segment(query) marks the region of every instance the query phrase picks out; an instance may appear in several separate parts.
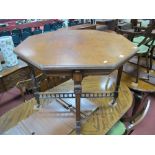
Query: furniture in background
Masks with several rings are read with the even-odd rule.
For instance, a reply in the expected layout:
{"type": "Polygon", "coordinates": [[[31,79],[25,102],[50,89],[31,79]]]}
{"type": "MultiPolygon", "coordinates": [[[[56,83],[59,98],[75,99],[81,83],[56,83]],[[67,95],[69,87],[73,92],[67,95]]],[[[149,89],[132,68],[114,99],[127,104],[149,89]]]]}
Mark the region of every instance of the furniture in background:
{"type": "Polygon", "coordinates": [[[20,29],[15,29],[13,30],[12,31],[12,35],[17,35],[21,36],[22,30],[20,29]]]}
{"type": "Polygon", "coordinates": [[[137,19],[120,19],[122,20],[118,20],[118,24],[117,25],[119,29],[125,30],[129,29],[127,30],[132,29],[134,29],[139,27],[140,28],[147,28],[150,24],[154,24],[151,22],[153,20],[149,20],[137,19]]]}
{"type": "Polygon", "coordinates": [[[51,30],[51,28],[50,24],[45,24],[44,27],[43,31],[46,32],[52,31],[51,30]]]}
{"type": "Polygon", "coordinates": [[[41,29],[37,29],[35,30],[34,30],[32,34],[34,35],[39,34],[43,33],[42,32],[42,30],[41,29]]]}
{"type": "Polygon", "coordinates": [[[12,37],[13,42],[15,47],[19,45],[21,41],[21,39],[19,35],[17,34],[13,34],[12,37]]]}
{"type": "Polygon", "coordinates": [[[10,36],[11,34],[11,32],[9,31],[2,31],[4,32],[0,32],[0,36],[10,36]]]}
{"type": "MultiPolygon", "coordinates": [[[[95,21],[98,26],[97,29],[101,29],[101,25],[103,27],[104,26],[105,31],[106,29],[111,30],[115,30],[116,28],[116,26],[118,22],[118,20],[114,19],[96,19],[95,21]]],[[[103,29],[103,28],[102,27],[102,29],[103,29]]]]}
{"type": "Polygon", "coordinates": [[[59,21],[56,19],[47,19],[49,20],[45,20],[37,21],[29,23],[25,23],[17,25],[16,24],[14,25],[9,26],[9,25],[6,27],[0,28],[0,32],[5,31],[10,31],[10,32],[15,29],[21,29],[21,30],[28,27],[32,28],[37,27],[44,26],[46,24],[53,23],[59,21]]]}
{"type": "Polygon", "coordinates": [[[119,18],[117,25],[118,28],[123,30],[130,29],[132,28],[132,24],[130,19],[122,19],[120,20],[119,18]]]}
{"type": "Polygon", "coordinates": [[[0,27],[6,27],[8,25],[4,23],[5,24],[1,23],[0,22],[0,27]]]}
{"type": "Polygon", "coordinates": [[[134,130],[137,125],[141,123],[146,116],[148,112],[150,107],[151,101],[149,98],[144,97],[143,99],[139,98],[140,97],[135,94],[134,93],[135,97],[135,106],[134,108],[133,106],[133,110],[134,110],[131,116],[130,117],[122,118],[122,120],[120,120],[108,131],[107,135],[120,135],[131,134],[134,130]],[[135,110],[135,107],[138,109],[135,110]],[[138,104],[138,108],[137,107],[138,104]]]}
{"type": "Polygon", "coordinates": [[[142,80],[138,80],[138,84],[136,85],[133,84],[134,79],[135,78],[131,76],[125,73],[124,73],[122,77],[122,80],[128,87],[132,92],[134,96],[134,101],[132,105],[128,111],[121,119],[121,120],[116,123],[107,134],[111,135],[115,135],[130,134],[135,130],[136,126],[140,124],[144,119],[147,115],[149,110],[150,110],[150,95],[154,95],[155,91],[155,89],[154,85],[148,83],[142,80]]]}
{"type": "Polygon", "coordinates": [[[29,78],[30,78],[30,72],[28,67],[27,64],[22,61],[19,60],[19,63],[15,66],[11,67],[7,67],[4,63],[4,65],[1,66],[3,66],[3,70],[0,73],[0,92],[4,92],[10,89],[11,88],[15,87],[18,81],[19,82],[21,80],[23,80],[29,78]]]}
{"type": "Polygon", "coordinates": [[[31,27],[27,27],[25,28],[21,31],[26,32],[27,32],[31,34],[32,34],[32,28],[31,27]]]}
{"type": "Polygon", "coordinates": [[[155,27],[154,25],[151,25],[146,28],[136,27],[134,27],[134,29],[125,30],[119,29],[117,29],[117,32],[125,36],[135,44],[139,49],[139,51],[137,53],[138,58],[137,61],[137,70],[136,81],[135,81],[137,84],[139,77],[140,79],[139,73],[140,59],[143,55],[144,56],[146,57],[147,75],[148,76],[147,79],[149,78],[149,70],[151,70],[153,53],[154,45],[153,46],[154,40],[154,35],[152,33],[155,27]]]}
{"type": "Polygon", "coordinates": [[[59,31],[67,29],[65,30],[96,30],[96,24],[81,24],[79,25],[78,25],[67,27],[60,28],[59,31]]]}
{"type": "Polygon", "coordinates": [[[77,29],[82,30],[96,30],[96,24],[80,24],[82,25],[77,25],[69,27],[66,29],[73,30],[79,30],[77,29]]]}
{"type": "Polygon", "coordinates": [[[13,39],[14,45],[17,46],[22,40],[22,30],[20,29],[16,29],[12,30],[12,35],[11,35],[13,39]]]}
{"type": "Polygon", "coordinates": [[[74,26],[80,24],[79,20],[71,19],[69,19],[68,24],[68,26],[74,26]]]}
{"type": "Polygon", "coordinates": [[[30,33],[26,31],[24,32],[22,32],[22,41],[23,41],[30,36],[31,36],[31,33],[30,33]]]}

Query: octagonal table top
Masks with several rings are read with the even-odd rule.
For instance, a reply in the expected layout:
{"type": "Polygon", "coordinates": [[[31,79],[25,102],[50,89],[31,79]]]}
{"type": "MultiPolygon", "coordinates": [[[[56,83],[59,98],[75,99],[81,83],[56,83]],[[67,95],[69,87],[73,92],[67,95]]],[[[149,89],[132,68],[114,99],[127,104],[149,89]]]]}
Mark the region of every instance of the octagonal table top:
{"type": "Polygon", "coordinates": [[[89,69],[109,69],[113,70],[117,68],[124,63],[133,56],[137,52],[137,48],[128,40],[124,37],[118,34],[111,33],[98,31],[94,30],[66,30],[62,31],[57,31],[36,35],[30,37],[25,40],[19,45],[15,49],[15,53],[23,60],[44,71],[51,70],[60,70],[89,69]]]}

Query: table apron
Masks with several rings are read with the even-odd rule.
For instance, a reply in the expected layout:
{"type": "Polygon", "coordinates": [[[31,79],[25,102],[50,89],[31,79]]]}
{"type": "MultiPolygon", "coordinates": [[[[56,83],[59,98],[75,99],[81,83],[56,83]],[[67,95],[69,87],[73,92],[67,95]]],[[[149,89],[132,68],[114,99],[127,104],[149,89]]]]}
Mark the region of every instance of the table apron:
{"type": "MultiPolygon", "coordinates": [[[[108,75],[113,71],[115,70],[112,69],[97,69],[93,70],[95,69],[91,70],[83,70],[77,69],[82,75],[82,76],[97,75],[108,75]]],[[[68,71],[60,70],[61,71],[57,70],[53,70],[55,71],[42,71],[49,76],[72,76],[73,74],[76,70],[72,70],[68,71]]]]}

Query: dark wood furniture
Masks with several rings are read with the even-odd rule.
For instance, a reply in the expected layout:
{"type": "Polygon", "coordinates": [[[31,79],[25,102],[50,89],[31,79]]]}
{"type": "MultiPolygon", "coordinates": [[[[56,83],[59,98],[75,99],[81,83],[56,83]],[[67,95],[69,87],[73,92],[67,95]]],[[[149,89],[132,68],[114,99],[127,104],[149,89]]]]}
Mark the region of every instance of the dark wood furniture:
{"type": "Polygon", "coordinates": [[[96,24],[79,24],[81,25],[77,25],[64,28],[59,29],[59,31],[64,30],[95,30],[96,28],[96,24]]]}
{"type": "Polygon", "coordinates": [[[148,49],[144,54],[143,50],[141,53],[141,49],[139,53],[137,53],[138,58],[137,61],[137,70],[136,83],[138,82],[139,76],[139,70],[140,58],[143,56],[147,57],[146,58],[146,63],[147,69],[146,67],[148,76],[147,78],[149,79],[149,70],[153,69],[152,68],[152,65],[153,53],[155,46],[154,41],[155,43],[155,35],[154,33],[155,25],[152,24],[147,27],[133,27],[133,29],[126,30],[122,30],[118,29],[117,32],[125,36],[130,40],[133,41],[135,37],[140,37],[144,39],[140,39],[141,41],[136,45],[139,47],[144,45],[148,47],[148,49]]]}
{"type": "Polygon", "coordinates": [[[50,20],[45,20],[28,23],[20,24],[16,25],[18,24],[13,25],[9,25],[5,27],[1,27],[0,30],[0,32],[5,31],[11,31],[15,29],[22,29],[30,27],[33,28],[43,26],[46,24],[52,23],[56,21],[59,21],[55,19],[48,19],[50,20]]]}
{"type": "Polygon", "coordinates": [[[97,19],[95,20],[97,25],[106,25],[107,26],[109,30],[115,30],[117,25],[118,21],[117,19],[97,19]]]}
{"type": "Polygon", "coordinates": [[[118,96],[118,92],[123,66],[123,64],[133,56],[136,54],[137,48],[129,41],[124,37],[120,35],[112,33],[103,32],[92,30],[86,30],[82,31],[76,30],[65,30],[61,31],[57,31],[49,33],[32,36],[25,40],[20,45],[15,48],[15,53],[23,60],[28,63],[32,70],[32,77],[34,85],[35,96],[39,107],[40,105],[40,98],[75,98],[76,104],[76,133],[80,135],[81,128],[80,103],[80,99],[83,98],[109,97],[113,98],[111,105],[116,103],[116,99],[118,96]],[[66,75],[72,77],[74,84],[74,93],[40,93],[38,87],[37,81],[35,79],[34,66],[41,70],[45,74],[52,76],[62,76],[66,75]],[[118,72],[115,89],[111,92],[98,92],[96,93],[82,92],[82,81],[85,76],[92,75],[99,75],[110,74],[113,70],[118,70],[118,72]]]}
{"type": "MultiPolygon", "coordinates": [[[[154,95],[155,93],[155,87],[152,85],[146,82],[142,81],[138,81],[138,84],[136,85],[132,83],[129,83],[127,84],[130,89],[131,90],[133,91],[136,97],[135,103],[134,103],[132,112],[132,116],[131,118],[129,117],[125,117],[124,120],[129,121],[133,121],[131,120],[135,117],[136,119],[137,115],[139,118],[139,119],[137,123],[135,125],[143,120],[144,118],[147,114],[152,103],[151,102],[151,95],[154,95]],[[141,110],[144,110],[144,112],[142,116],[143,117],[139,117],[138,115],[141,115],[142,114],[141,110]],[[148,101],[148,102],[145,101],[149,100],[148,101]]],[[[132,126],[131,127],[133,130],[132,126]]],[[[131,132],[133,131],[132,129],[131,132]]],[[[126,77],[127,79],[127,76],[126,77]]]]}
{"type": "Polygon", "coordinates": [[[95,30],[96,28],[96,24],[83,24],[79,25],[68,27],[68,29],[73,30],[78,30],[76,29],[84,30],[88,29],[92,30],[90,29],[95,30]]]}
{"type": "MultiPolygon", "coordinates": [[[[15,87],[17,83],[18,82],[22,80],[26,80],[26,79],[30,78],[30,71],[28,66],[25,62],[21,61],[19,61],[19,64],[13,67],[3,67],[3,69],[4,70],[0,71],[0,92],[4,92],[10,89],[11,88],[15,87]]],[[[5,66],[5,65],[6,64],[2,65],[5,66]]]]}

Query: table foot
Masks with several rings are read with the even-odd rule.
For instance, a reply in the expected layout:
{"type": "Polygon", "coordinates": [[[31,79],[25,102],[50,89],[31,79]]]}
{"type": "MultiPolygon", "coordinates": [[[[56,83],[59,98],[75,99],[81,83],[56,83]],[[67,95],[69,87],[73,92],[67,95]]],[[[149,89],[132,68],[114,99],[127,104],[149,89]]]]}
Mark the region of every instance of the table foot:
{"type": "Polygon", "coordinates": [[[131,86],[136,87],[138,87],[138,83],[134,82],[133,83],[132,81],[131,86]]]}
{"type": "Polygon", "coordinates": [[[33,110],[34,110],[38,111],[42,109],[42,106],[37,104],[35,104],[33,108],[33,110]]]}
{"type": "Polygon", "coordinates": [[[117,104],[116,99],[112,99],[114,100],[110,101],[108,105],[111,107],[115,107],[117,104]]]}

